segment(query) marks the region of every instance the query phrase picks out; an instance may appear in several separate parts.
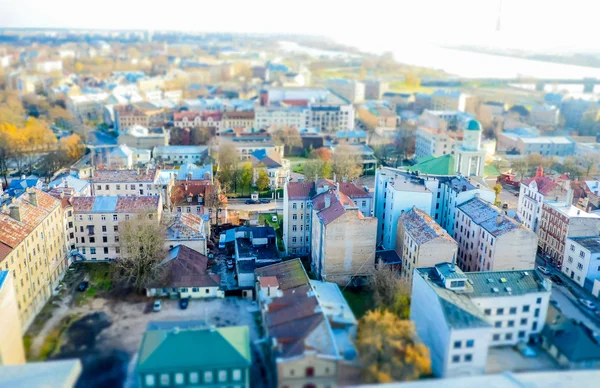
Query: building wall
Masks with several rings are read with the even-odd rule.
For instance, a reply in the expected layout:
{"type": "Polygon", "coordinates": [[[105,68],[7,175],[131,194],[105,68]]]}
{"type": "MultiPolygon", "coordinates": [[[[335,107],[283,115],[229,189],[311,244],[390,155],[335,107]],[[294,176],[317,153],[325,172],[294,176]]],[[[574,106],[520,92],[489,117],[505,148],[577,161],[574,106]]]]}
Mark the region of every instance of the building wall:
{"type": "Polygon", "coordinates": [[[5,281],[0,287],[0,310],[2,313],[2,319],[0,319],[0,366],[5,365],[13,365],[25,363],[25,354],[22,339],[21,322],[19,318],[19,310],[17,304],[15,289],[13,285],[13,271],[7,271],[5,281]]]}
{"type": "Polygon", "coordinates": [[[333,387],[337,386],[337,373],[338,369],[337,364],[338,360],[319,358],[307,351],[303,356],[287,361],[278,360],[277,365],[277,375],[278,387],[303,388],[313,386],[319,388],[333,387]],[[313,376],[307,376],[312,372],[313,376]]]}
{"type": "Polygon", "coordinates": [[[283,212],[283,239],[286,249],[286,254],[309,255],[311,248],[311,232],[310,228],[311,222],[311,212],[309,208],[309,199],[295,200],[288,200],[287,189],[287,185],[284,189],[283,212]]]}
{"type": "Polygon", "coordinates": [[[137,374],[138,380],[137,382],[139,387],[146,388],[165,387],[196,386],[200,385],[205,386],[234,386],[246,388],[250,386],[249,381],[249,368],[235,368],[241,371],[241,378],[238,382],[233,380],[233,373],[234,369],[229,366],[224,367],[214,366],[195,370],[190,370],[191,368],[170,369],[156,370],[152,373],[137,374]],[[227,371],[225,382],[219,382],[219,371],[227,371]],[[205,381],[205,372],[211,373],[211,382],[205,381]],[[183,384],[176,384],[177,378],[183,379],[183,384]],[[163,380],[168,383],[165,384],[161,383],[163,380]]]}
{"type": "Polygon", "coordinates": [[[569,277],[581,287],[586,289],[591,292],[593,290],[594,280],[600,280],[600,252],[591,253],[589,249],[585,248],[576,241],[567,238],[563,261],[562,272],[569,277]]]}
{"type": "Polygon", "coordinates": [[[430,352],[432,374],[437,377],[444,377],[446,372],[447,355],[450,342],[450,330],[445,321],[445,317],[439,302],[438,296],[435,292],[425,281],[421,276],[418,275],[413,277],[413,281],[410,311],[410,320],[414,323],[418,336],[425,346],[427,346],[430,352]]]}
{"type": "Polygon", "coordinates": [[[490,343],[490,328],[469,328],[464,330],[452,330],[450,335],[445,375],[443,377],[456,377],[480,375],[485,374],[488,350],[490,343]]]}
{"type": "Polygon", "coordinates": [[[528,229],[518,228],[504,234],[496,239],[495,248],[492,253],[492,270],[496,271],[505,270],[525,270],[534,268],[537,249],[537,242],[538,238],[536,234],[528,229]]]}
{"type": "MultiPolygon", "coordinates": [[[[483,311],[486,318],[493,326],[491,330],[491,346],[498,346],[515,345],[520,341],[528,341],[531,334],[536,334],[540,333],[545,323],[550,295],[550,284],[548,290],[544,292],[532,293],[502,297],[481,297],[472,299],[475,304],[483,311]]],[[[502,284],[494,284],[495,287],[502,288],[502,284]]]]}
{"type": "Polygon", "coordinates": [[[439,237],[432,239],[420,245],[405,231],[404,224],[399,219],[398,234],[398,240],[401,240],[401,236],[404,235],[404,241],[402,241],[401,250],[398,251],[399,246],[397,242],[396,250],[403,261],[401,274],[409,283],[407,284],[412,284],[412,277],[415,268],[430,267],[442,262],[452,262],[456,257],[458,245],[455,241],[439,237]]]}
{"type": "Polygon", "coordinates": [[[313,211],[313,224],[320,224],[316,229],[314,225],[312,230],[316,230],[317,234],[313,233],[313,249],[316,248],[313,253],[313,268],[320,278],[344,284],[353,276],[361,276],[370,272],[374,265],[376,241],[377,219],[373,217],[367,218],[358,218],[359,209],[346,209],[346,213],[324,226],[313,211]],[[314,238],[317,238],[316,247],[314,238]]]}
{"type": "Polygon", "coordinates": [[[180,298],[202,299],[203,298],[213,298],[217,297],[222,298],[224,297],[224,291],[222,291],[217,287],[202,287],[189,287],[167,288],[160,288],[156,289],[154,288],[146,289],[146,295],[150,297],[152,296],[167,297],[174,295],[180,298]]]}
{"type": "Polygon", "coordinates": [[[141,137],[133,136],[129,134],[123,134],[118,137],[118,145],[126,145],[130,147],[137,148],[152,150],[154,147],[161,146],[167,146],[169,143],[169,135],[167,134],[164,136],[141,137]]]}
{"type": "Polygon", "coordinates": [[[170,249],[174,248],[178,245],[182,245],[190,248],[204,255],[208,255],[209,253],[207,249],[207,243],[205,238],[198,238],[194,239],[165,239],[165,248],[170,249]]]}

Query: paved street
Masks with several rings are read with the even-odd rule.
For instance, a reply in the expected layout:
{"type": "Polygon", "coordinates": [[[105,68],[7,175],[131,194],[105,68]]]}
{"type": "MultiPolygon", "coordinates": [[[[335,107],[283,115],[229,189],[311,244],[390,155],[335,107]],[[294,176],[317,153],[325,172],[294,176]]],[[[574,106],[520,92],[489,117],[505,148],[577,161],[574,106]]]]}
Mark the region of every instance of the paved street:
{"type": "Polygon", "coordinates": [[[283,209],[283,200],[272,201],[266,204],[245,204],[246,198],[242,199],[228,199],[228,210],[239,210],[251,212],[256,211],[274,211],[283,209]]]}

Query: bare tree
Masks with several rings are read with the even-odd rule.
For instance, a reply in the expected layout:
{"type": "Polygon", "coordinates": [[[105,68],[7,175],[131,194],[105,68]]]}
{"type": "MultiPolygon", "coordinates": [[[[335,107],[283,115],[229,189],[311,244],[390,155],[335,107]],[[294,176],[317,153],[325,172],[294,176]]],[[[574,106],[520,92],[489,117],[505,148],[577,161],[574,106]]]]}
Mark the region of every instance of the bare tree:
{"type": "Polygon", "coordinates": [[[160,264],[166,256],[165,241],[165,228],[158,218],[156,213],[140,213],[138,217],[119,223],[120,237],[121,258],[115,261],[114,275],[116,282],[123,282],[131,286],[138,292],[142,292],[150,281],[159,281],[163,275],[163,269],[160,264]]]}
{"type": "Polygon", "coordinates": [[[387,310],[397,315],[403,319],[408,319],[410,312],[410,287],[405,280],[401,277],[399,272],[391,267],[380,263],[377,264],[368,281],[368,286],[371,291],[375,309],[387,310]]]}
{"type": "Polygon", "coordinates": [[[211,187],[206,190],[205,195],[204,203],[206,207],[213,210],[213,213],[215,217],[215,224],[218,225],[219,221],[219,213],[226,203],[224,195],[220,192],[220,188],[217,181],[217,183],[211,187]]]}
{"type": "Polygon", "coordinates": [[[229,192],[235,183],[239,162],[239,155],[236,148],[232,144],[221,143],[218,149],[217,161],[218,165],[218,172],[217,177],[224,192],[229,192]]]}
{"type": "Polygon", "coordinates": [[[351,148],[342,145],[337,147],[334,152],[332,158],[332,164],[333,172],[340,178],[345,178],[349,180],[354,180],[362,175],[363,169],[360,155],[353,152],[351,148]]]}

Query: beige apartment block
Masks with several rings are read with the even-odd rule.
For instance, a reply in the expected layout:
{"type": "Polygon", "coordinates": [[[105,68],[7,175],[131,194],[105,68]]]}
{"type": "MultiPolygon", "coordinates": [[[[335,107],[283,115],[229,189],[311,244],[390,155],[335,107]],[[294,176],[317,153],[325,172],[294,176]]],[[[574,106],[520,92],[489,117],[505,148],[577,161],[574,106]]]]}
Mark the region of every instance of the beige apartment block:
{"type": "Polygon", "coordinates": [[[22,333],[15,291],[13,284],[13,277],[11,271],[0,271],[0,310],[1,314],[0,325],[0,366],[5,365],[13,365],[25,363],[25,354],[22,339],[22,333]]]}
{"type": "Polygon", "coordinates": [[[412,284],[412,280],[414,269],[433,266],[440,262],[455,262],[458,246],[454,239],[438,224],[425,212],[413,206],[413,208],[400,216],[398,221],[398,225],[396,237],[396,251],[402,260],[402,275],[403,279],[407,280],[407,284],[412,284]]]}
{"type": "Polygon", "coordinates": [[[122,170],[100,169],[95,170],[91,179],[91,194],[94,196],[160,196],[164,205],[169,205],[171,196],[171,191],[174,184],[174,178],[170,177],[166,179],[160,176],[159,170],[147,168],[143,169],[136,169],[122,170]]]}
{"type": "Polygon", "coordinates": [[[67,266],[63,211],[61,201],[37,189],[31,189],[0,210],[0,269],[12,271],[13,278],[22,328],[26,329],[51,296],[53,288],[57,285],[67,266]]]}

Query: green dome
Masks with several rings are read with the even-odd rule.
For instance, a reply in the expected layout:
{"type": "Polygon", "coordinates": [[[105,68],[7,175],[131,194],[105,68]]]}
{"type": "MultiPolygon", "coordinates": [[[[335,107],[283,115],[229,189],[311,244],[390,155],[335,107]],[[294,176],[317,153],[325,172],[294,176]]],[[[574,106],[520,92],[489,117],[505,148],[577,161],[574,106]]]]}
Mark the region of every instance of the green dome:
{"type": "Polygon", "coordinates": [[[469,130],[478,131],[482,130],[481,126],[479,122],[475,120],[470,120],[466,128],[466,130],[469,130]]]}

